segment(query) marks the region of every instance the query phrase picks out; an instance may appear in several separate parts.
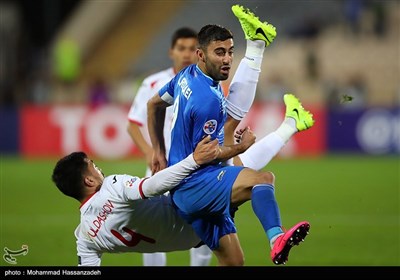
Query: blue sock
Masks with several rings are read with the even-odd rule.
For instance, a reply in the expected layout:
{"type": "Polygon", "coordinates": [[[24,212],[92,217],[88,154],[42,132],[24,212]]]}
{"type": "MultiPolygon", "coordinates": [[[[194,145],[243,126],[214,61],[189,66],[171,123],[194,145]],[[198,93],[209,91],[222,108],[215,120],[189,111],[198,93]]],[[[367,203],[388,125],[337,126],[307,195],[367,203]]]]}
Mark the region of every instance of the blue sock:
{"type": "Polygon", "coordinates": [[[281,226],[281,222],[279,208],[276,201],[274,193],[274,187],[269,184],[260,184],[253,187],[251,201],[253,210],[256,215],[260,221],[269,240],[278,234],[283,233],[281,226]]]}

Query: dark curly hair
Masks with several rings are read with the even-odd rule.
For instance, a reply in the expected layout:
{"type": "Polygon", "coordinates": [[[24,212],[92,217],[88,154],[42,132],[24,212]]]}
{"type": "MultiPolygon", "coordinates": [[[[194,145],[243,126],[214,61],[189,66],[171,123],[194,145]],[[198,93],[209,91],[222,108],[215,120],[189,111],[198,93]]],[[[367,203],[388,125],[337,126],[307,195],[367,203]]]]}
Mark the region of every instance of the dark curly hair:
{"type": "Polygon", "coordinates": [[[177,29],[172,36],[171,43],[171,48],[173,48],[178,40],[184,38],[182,39],[191,38],[197,39],[197,33],[194,29],[187,27],[183,27],[178,29],[177,29]]]}
{"type": "Polygon", "coordinates": [[[83,196],[83,180],[84,172],[88,169],[88,164],[86,160],[89,157],[83,152],[74,152],[62,158],[57,162],[52,174],[52,180],[60,191],[64,194],[80,201],[83,196]]]}
{"type": "Polygon", "coordinates": [[[210,43],[214,41],[224,41],[228,39],[233,39],[233,35],[231,31],[220,25],[213,24],[209,24],[204,26],[203,26],[198,34],[198,39],[200,48],[205,51],[210,43]]]}

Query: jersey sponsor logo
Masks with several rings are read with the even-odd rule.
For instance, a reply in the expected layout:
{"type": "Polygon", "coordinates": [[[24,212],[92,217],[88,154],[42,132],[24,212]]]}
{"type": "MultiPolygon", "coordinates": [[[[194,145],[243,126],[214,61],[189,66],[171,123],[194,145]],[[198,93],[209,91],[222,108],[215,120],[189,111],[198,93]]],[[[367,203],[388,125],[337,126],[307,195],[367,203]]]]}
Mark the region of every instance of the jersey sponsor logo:
{"type": "Polygon", "coordinates": [[[178,81],[178,85],[180,86],[182,93],[185,97],[187,99],[189,99],[192,93],[192,90],[191,90],[185,77],[183,77],[178,81]]]}
{"type": "Polygon", "coordinates": [[[203,131],[207,134],[212,134],[216,131],[217,125],[217,121],[215,120],[209,120],[204,124],[203,129],[203,131]]]}
{"type": "Polygon", "coordinates": [[[134,183],[137,179],[137,177],[133,177],[131,178],[127,181],[125,181],[124,185],[126,185],[124,186],[128,188],[132,187],[134,183]]]}

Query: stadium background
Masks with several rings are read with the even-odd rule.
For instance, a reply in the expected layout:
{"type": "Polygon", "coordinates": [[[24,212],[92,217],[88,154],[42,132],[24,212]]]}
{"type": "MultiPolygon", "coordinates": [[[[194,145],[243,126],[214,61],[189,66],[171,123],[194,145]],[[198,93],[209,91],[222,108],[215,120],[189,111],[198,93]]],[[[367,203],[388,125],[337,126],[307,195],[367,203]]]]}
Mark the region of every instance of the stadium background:
{"type": "MultiPolygon", "coordinates": [[[[17,250],[28,244],[29,253],[17,257],[16,266],[76,265],[74,230],[79,218],[78,203],[63,196],[51,183],[50,176],[56,160],[71,151],[85,150],[107,174],[120,173],[143,175],[145,168],[143,159],[126,132],[128,110],[138,86],[144,76],[169,66],[168,49],[172,32],[181,25],[199,29],[207,23],[218,23],[231,29],[235,38],[235,68],[244,52],[245,43],[240,25],[229,9],[233,3],[243,4],[277,27],[278,37],[266,51],[254,106],[242,125],[249,123],[259,138],[277,128],[284,115],[282,97],[285,92],[294,92],[315,115],[317,123],[312,129],[295,136],[268,167],[277,175],[277,195],[285,228],[302,219],[311,221],[311,233],[303,245],[293,250],[288,266],[306,265],[317,266],[398,266],[400,262],[400,168],[399,164],[400,144],[400,5],[398,1],[344,0],[340,1],[59,1],[20,1],[0,2],[1,17],[0,136],[0,187],[1,193],[0,248],[17,250]]],[[[238,233],[244,250],[247,266],[272,266],[266,239],[258,222],[247,202],[237,214],[238,233]]],[[[141,254],[103,255],[103,265],[141,265],[141,254]]],[[[168,253],[168,265],[189,265],[189,252],[168,253]]],[[[2,256],[1,266],[10,265],[2,256]]]]}

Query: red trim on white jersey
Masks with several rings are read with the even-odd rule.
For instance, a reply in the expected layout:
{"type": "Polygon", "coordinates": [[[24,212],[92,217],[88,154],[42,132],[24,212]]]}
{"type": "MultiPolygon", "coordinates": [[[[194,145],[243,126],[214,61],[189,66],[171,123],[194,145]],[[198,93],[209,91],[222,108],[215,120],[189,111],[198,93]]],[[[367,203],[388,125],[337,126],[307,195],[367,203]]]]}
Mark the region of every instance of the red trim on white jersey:
{"type": "Polygon", "coordinates": [[[144,195],[143,191],[142,186],[145,180],[149,179],[149,177],[147,177],[143,179],[140,183],[138,188],[139,190],[140,195],[142,199],[146,199],[148,198],[144,195]]]}
{"type": "Polygon", "coordinates": [[[79,209],[94,195],[98,192],[96,190],[96,192],[87,197],[81,204],[79,207],[79,209]]]}
{"type": "Polygon", "coordinates": [[[143,125],[144,124],[140,122],[132,119],[128,119],[129,122],[137,124],[137,125],[142,127],[143,125]]]}

